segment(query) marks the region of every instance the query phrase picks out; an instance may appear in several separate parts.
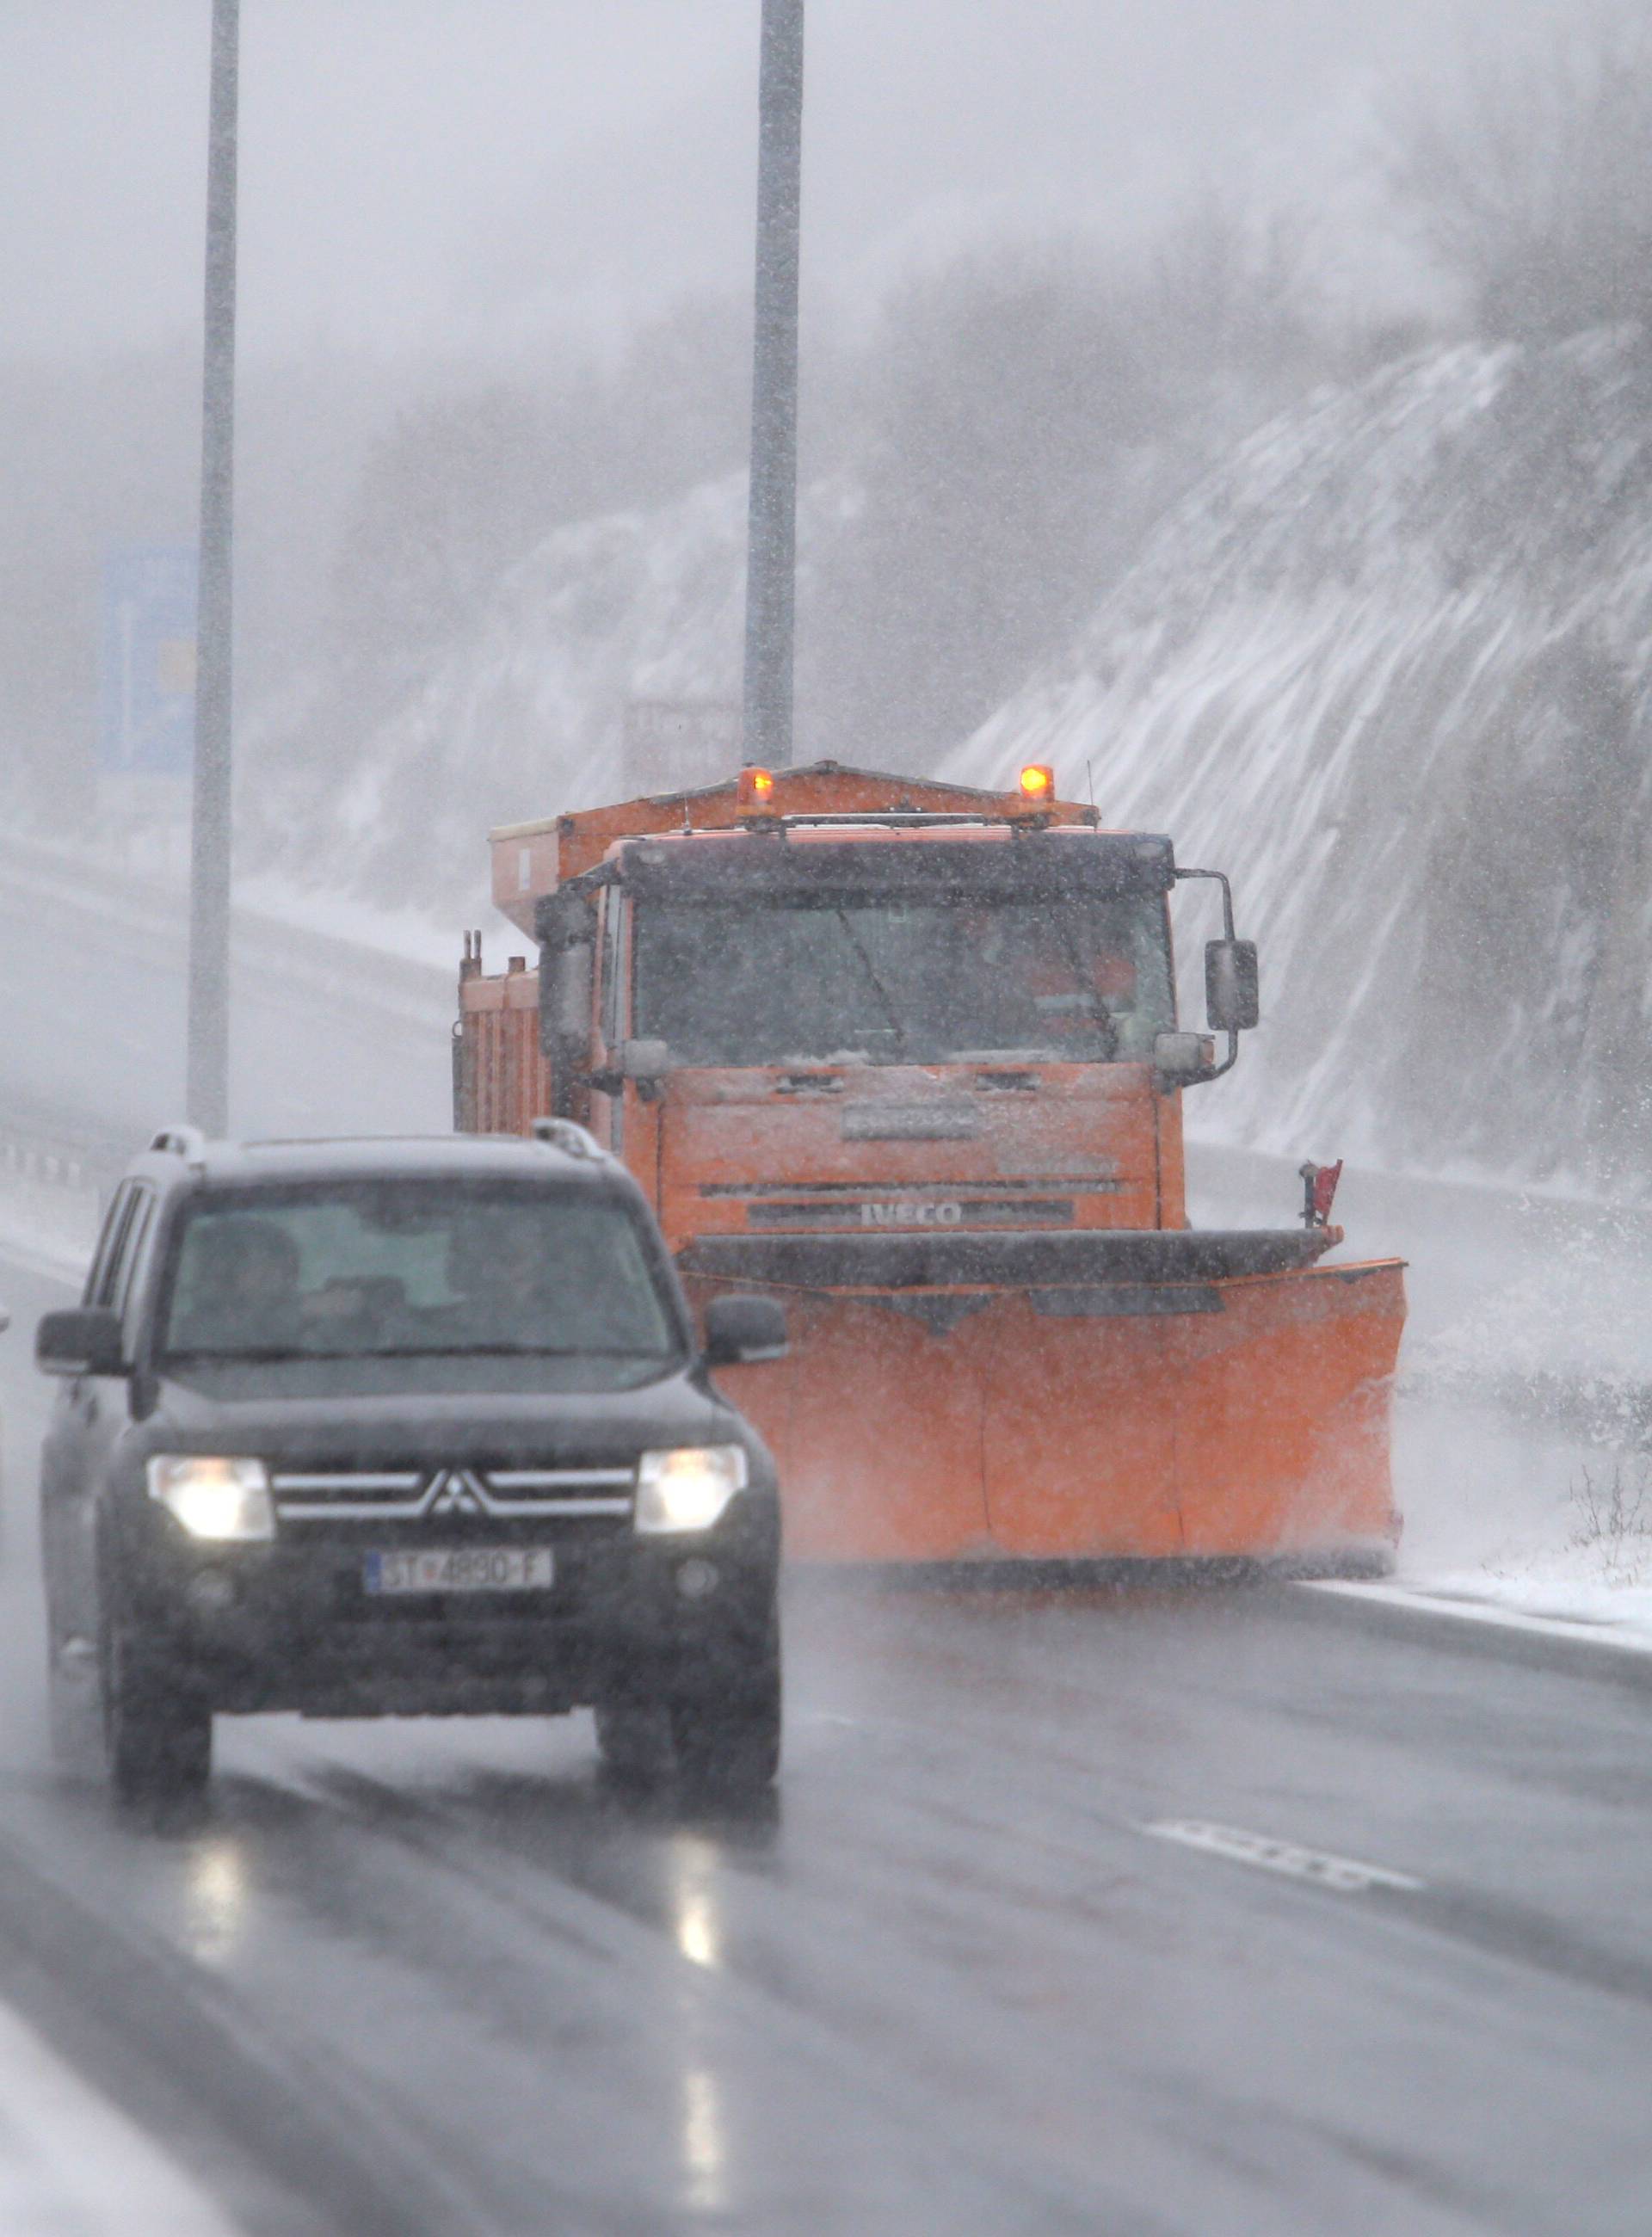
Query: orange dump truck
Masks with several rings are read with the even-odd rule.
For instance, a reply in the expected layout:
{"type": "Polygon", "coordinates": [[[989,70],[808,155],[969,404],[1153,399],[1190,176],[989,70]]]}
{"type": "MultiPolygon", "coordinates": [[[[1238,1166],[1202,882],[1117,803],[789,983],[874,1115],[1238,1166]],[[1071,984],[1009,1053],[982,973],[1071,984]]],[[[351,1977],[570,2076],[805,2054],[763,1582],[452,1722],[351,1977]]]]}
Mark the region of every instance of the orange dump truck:
{"type": "Polygon", "coordinates": [[[788,1307],[790,1356],[725,1377],[777,1455],[791,1559],[869,1561],[1246,1556],[1345,1573],[1387,1567],[1398,1531],[1388,1468],[1388,1402],[1404,1310],[1399,1262],[1319,1263],[1341,1239],[1310,1168],[1305,1224],[1275,1231],[1194,1231],[1186,1218],[1181,1097],[1228,1068],[1256,1012],[1255,948],[1235,938],[1226,878],[1176,865],[1167,837],[1100,829],[1095,811],[1057,801],[1050,772],[1033,768],[1004,795],[820,763],[494,831],[494,898],[539,950],[486,977],[478,934],[466,940],[455,1043],[455,1123],[466,1131],[526,1131],[541,1113],[576,1119],[624,1160],[652,1198],[692,1299],[762,1290],[788,1307]],[[1216,877],[1226,932],[1206,948],[1210,1037],[1177,1028],[1169,904],[1182,881],[1216,877]]]}

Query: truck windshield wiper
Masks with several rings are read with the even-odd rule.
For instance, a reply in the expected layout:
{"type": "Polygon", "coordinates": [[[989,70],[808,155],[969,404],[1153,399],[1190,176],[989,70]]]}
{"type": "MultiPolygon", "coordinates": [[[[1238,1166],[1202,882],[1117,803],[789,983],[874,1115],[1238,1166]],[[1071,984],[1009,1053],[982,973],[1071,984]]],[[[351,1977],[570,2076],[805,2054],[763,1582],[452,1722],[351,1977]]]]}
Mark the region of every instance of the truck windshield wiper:
{"type": "Polygon", "coordinates": [[[907,1049],[907,1036],[890,994],[878,973],[869,953],[850,923],[846,910],[839,905],[833,912],[855,953],[888,1020],[889,1027],[903,1053],[907,1049]]]}
{"type": "Polygon", "coordinates": [[[1074,987],[1080,1000],[1088,1002],[1088,1020],[1105,1038],[1105,1056],[1110,1058],[1116,1053],[1119,1030],[1111,1011],[1100,996],[1093,992],[1085,994],[1086,970],[1069,918],[1058,906],[1054,913],[1058,931],[1074,975],[1074,987]]]}

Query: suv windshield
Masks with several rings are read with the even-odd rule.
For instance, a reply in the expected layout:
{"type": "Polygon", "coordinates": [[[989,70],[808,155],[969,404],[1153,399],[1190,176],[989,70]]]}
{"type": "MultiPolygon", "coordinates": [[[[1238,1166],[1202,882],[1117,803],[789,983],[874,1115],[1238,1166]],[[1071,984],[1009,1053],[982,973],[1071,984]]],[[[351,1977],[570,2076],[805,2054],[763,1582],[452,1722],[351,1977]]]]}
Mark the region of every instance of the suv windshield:
{"type": "Polygon", "coordinates": [[[1149,1060],[1155,1034],[1174,1026],[1164,904],[1158,894],[920,901],[848,894],[798,901],[639,905],[634,936],[636,1034],[666,1040],[679,1064],[746,1066],[856,1054],[887,1062],[932,1062],[978,1053],[1060,1061],[1149,1060]]]}
{"type": "Polygon", "coordinates": [[[664,1362],[681,1349],[674,1316],[635,1221],[624,1205],[588,1192],[448,1180],[355,1178],[218,1191],[192,1204],[177,1235],[159,1344],[161,1363],[524,1357],[664,1362]]]}

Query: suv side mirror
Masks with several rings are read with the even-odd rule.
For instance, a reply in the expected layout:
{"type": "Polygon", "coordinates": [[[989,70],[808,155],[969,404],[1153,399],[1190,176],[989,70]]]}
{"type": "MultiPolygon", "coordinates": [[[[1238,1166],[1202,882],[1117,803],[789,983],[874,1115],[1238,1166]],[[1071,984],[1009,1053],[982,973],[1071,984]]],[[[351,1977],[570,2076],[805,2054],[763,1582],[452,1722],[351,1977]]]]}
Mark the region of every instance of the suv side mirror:
{"type": "Polygon", "coordinates": [[[705,1363],[711,1367],[755,1363],[782,1358],[789,1349],[784,1310],[772,1298],[755,1295],[715,1297],[705,1309],[705,1363]]]}
{"type": "Polygon", "coordinates": [[[1206,993],[1208,1026],[1213,1032],[1233,1033],[1252,1029],[1259,1023],[1259,954],[1254,942],[1232,938],[1209,941],[1206,948],[1206,993]]]}
{"type": "Polygon", "coordinates": [[[36,1327],[36,1363],[43,1372],[57,1376],[121,1376],[130,1372],[124,1360],[120,1316],[108,1308],[76,1309],[54,1310],[43,1316],[36,1327]]]}

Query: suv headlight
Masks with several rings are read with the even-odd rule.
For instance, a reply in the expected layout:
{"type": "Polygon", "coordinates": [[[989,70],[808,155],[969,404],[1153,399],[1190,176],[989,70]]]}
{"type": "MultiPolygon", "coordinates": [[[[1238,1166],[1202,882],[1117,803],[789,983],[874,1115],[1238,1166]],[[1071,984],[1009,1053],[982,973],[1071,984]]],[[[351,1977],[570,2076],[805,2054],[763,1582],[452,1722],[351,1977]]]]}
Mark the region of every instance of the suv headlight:
{"type": "Polygon", "coordinates": [[[192,1538],[220,1541],[268,1541],[274,1536],[275,1521],[268,1471],[262,1461],[241,1458],[155,1455],[147,1462],[149,1495],[169,1510],[192,1538]]]}
{"type": "Polygon", "coordinates": [[[644,1452],[638,1464],[635,1518],[636,1530],[644,1534],[683,1533],[707,1529],[719,1520],[736,1495],[746,1487],[748,1474],[746,1453],[739,1445],[644,1452]]]}

